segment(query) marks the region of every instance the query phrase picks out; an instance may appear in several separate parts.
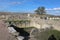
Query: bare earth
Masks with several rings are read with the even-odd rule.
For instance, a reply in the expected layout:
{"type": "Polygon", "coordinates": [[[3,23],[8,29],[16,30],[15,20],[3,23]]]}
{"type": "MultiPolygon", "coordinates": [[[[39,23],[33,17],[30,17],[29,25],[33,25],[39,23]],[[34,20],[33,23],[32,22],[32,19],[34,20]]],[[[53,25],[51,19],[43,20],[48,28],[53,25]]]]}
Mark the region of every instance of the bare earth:
{"type": "Polygon", "coordinates": [[[0,40],[17,40],[13,37],[15,36],[10,35],[6,26],[4,22],[2,21],[0,21],[0,40]]]}

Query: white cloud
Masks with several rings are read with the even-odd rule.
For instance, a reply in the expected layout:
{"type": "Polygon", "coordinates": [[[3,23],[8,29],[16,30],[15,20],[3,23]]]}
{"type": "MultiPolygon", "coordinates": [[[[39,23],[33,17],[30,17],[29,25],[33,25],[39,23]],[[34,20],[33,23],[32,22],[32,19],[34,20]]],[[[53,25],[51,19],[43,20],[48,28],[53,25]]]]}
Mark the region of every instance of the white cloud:
{"type": "Polygon", "coordinates": [[[9,4],[13,5],[20,4],[22,3],[20,2],[10,2],[9,4]]]}
{"type": "Polygon", "coordinates": [[[18,2],[14,1],[9,3],[9,4],[14,5],[18,4],[22,4],[28,1],[26,0],[22,0],[24,1],[16,1],[18,2]]]}
{"type": "Polygon", "coordinates": [[[56,8],[49,8],[45,10],[60,10],[60,7],[56,8]]]}
{"type": "Polygon", "coordinates": [[[8,6],[2,6],[1,4],[0,9],[3,9],[7,7],[8,6]]]}

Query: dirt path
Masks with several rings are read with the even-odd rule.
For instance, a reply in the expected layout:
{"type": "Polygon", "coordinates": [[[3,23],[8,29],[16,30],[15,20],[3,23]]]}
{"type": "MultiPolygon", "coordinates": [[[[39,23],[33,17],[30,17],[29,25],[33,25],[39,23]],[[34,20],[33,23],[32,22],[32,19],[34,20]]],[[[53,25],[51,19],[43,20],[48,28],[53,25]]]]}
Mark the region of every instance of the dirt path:
{"type": "Polygon", "coordinates": [[[7,27],[6,26],[3,21],[0,21],[0,40],[7,40],[9,34],[8,33],[7,27]]]}
{"type": "MultiPolygon", "coordinates": [[[[2,21],[0,21],[0,40],[12,40],[13,37],[9,34],[8,30],[4,22],[2,21]]],[[[15,39],[14,38],[14,40],[15,40],[15,39]]]]}

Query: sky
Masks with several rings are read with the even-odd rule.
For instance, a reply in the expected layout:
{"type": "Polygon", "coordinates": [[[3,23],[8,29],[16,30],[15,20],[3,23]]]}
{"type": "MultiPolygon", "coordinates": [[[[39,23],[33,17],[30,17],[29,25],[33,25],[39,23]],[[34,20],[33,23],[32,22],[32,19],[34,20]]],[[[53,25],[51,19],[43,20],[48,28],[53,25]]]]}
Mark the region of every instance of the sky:
{"type": "Polygon", "coordinates": [[[3,12],[34,12],[34,10],[35,10],[39,7],[44,6],[47,13],[55,15],[60,15],[60,0],[0,0],[0,11],[3,12]]]}

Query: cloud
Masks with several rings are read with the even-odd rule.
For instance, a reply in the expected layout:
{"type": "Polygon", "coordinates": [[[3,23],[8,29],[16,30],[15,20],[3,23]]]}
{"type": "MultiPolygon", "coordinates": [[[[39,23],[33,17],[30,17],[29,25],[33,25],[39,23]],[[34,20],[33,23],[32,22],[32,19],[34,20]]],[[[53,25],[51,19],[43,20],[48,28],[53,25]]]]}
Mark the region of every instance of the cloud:
{"type": "Polygon", "coordinates": [[[14,5],[21,4],[21,2],[11,2],[8,4],[14,5]]]}
{"type": "Polygon", "coordinates": [[[0,9],[2,9],[6,8],[6,6],[0,6],[0,9]]]}
{"type": "Polygon", "coordinates": [[[45,10],[60,10],[60,6],[59,8],[49,8],[45,10]]]}
{"type": "Polygon", "coordinates": [[[0,6],[0,8],[3,8],[3,6],[0,6]]]}
{"type": "Polygon", "coordinates": [[[47,11],[47,13],[55,15],[60,15],[60,7],[56,8],[52,8],[46,9],[47,11]]]}
{"type": "Polygon", "coordinates": [[[15,1],[8,3],[12,5],[22,4],[26,2],[28,0],[24,0],[22,1],[18,2],[20,1],[15,1]]]}

